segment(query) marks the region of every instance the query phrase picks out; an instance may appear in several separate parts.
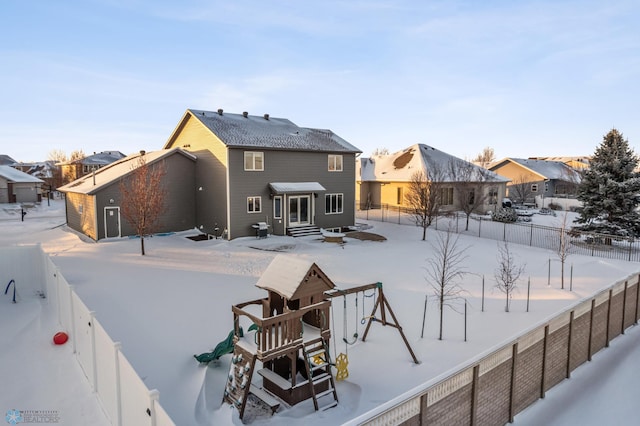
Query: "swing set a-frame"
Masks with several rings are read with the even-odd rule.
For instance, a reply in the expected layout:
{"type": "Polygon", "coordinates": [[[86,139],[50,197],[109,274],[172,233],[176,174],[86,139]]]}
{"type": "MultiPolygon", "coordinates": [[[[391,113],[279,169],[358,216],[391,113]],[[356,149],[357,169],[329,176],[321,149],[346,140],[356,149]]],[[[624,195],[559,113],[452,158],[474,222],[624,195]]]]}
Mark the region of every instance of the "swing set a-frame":
{"type": "MultiPolygon", "coordinates": [[[[362,317],[366,322],[365,330],[361,340],[365,342],[370,329],[373,322],[378,322],[385,326],[390,326],[398,330],[405,344],[413,359],[414,363],[420,364],[407,339],[389,303],[384,295],[382,283],[377,281],[376,283],[364,285],[347,289],[339,289],[335,288],[324,293],[326,297],[332,298],[350,295],[351,294],[373,290],[377,291],[378,295],[373,307],[371,313],[368,317],[362,317]],[[393,321],[387,320],[387,310],[390,315],[393,321]],[[379,308],[379,317],[375,316],[379,308]]],[[[363,307],[364,310],[364,302],[363,307]]]]}

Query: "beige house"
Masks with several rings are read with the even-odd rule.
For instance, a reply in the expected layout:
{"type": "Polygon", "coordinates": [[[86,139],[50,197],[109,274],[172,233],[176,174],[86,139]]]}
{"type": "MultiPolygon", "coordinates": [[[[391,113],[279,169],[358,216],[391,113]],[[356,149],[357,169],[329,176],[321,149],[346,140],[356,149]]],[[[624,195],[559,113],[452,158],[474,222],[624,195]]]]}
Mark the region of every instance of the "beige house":
{"type": "Polygon", "coordinates": [[[360,209],[377,208],[383,206],[408,207],[406,195],[415,172],[421,172],[428,177],[437,177],[439,185],[441,211],[454,211],[459,209],[458,191],[464,186],[469,190],[483,192],[475,195],[482,198],[483,202],[478,207],[478,214],[493,210],[506,194],[507,179],[485,169],[424,144],[415,144],[405,149],[391,154],[376,155],[368,158],[360,158],[356,172],[358,204],[360,209]],[[455,173],[463,169],[465,173],[455,173]],[[474,186],[470,190],[470,182],[474,186]]]}
{"type": "Polygon", "coordinates": [[[25,173],[10,166],[6,165],[0,165],[0,203],[7,203],[40,202],[42,198],[42,192],[41,187],[44,182],[40,179],[25,173]]]}

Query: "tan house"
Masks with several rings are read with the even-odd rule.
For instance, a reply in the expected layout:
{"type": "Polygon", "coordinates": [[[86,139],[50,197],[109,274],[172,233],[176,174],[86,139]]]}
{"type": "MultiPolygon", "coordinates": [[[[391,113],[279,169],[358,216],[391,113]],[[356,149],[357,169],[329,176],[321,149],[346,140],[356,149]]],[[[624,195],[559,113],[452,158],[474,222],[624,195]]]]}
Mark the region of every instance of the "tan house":
{"type": "Polygon", "coordinates": [[[460,209],[458,192],[463,186],[472,191],[477,190],[483,193],[475,195],[484,200],[478,207],[478,214],[493,210],[506,194],[507,179],[471,163],[424,144],[416,144],[396,153],[377,155],[367,158],[361,158],[357,165],[357,188],[358,204],[361,209],[372,208],[379,208],[384,205],[398,207],[408,207],[406,195],[415,172],[421,172],[428,177],[436,177],[439,184],[441,210],[452,211],[460,209]],[[464,169],[465,177],[456,172],[464,169]],[[475,188],[470,188],[468,183],[473,183],[475,188]]]}
{"type": "Polygon", "coordinates": [[[541,199],[553,197],[574,198],[581,178],[580,173],[573,168],[561,161],[540,160],[534,159],[505,158],[492,164],[488,169],[509,179],[508,196],[513,202],[524,204],[536,202],[536,198],[541,199]]]}
{"type": "Polygon", "coordinates": [[[125,157],[125,155],[118,151],[104,151],[99,153],[95,153],[86,157],[65,162],[59,164],[64,182],[68,183],[81,177],[98,170],[125,157]]]}

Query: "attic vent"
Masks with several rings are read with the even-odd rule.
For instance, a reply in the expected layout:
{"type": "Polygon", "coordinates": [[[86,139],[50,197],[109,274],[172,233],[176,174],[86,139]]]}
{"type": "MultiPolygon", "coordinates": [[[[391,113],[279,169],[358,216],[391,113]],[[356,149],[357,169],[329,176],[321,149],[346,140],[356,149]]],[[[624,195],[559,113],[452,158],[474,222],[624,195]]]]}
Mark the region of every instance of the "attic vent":
{"type": "Polygon", "coordinates": [[[143,156],[145,155],[146,151],[144,150],[140,150],[140,155],[143,156]]]}
{"type": "Polygon", "coordinates": [[[269,114],[264,114],[264,118],[265,120],[269,120],[269,114]]]}
{"type": "Polygon", "coordinates": [[[244,118],[247,118],[248,116],[248,112],[246,111],[245,110],[242,114],[244,118]]]}
{"type": "Polygon", "coordinates": [[[223,109],[219,109],[218,108],[217,113],[222,116],[223,114],[223,109]]]}

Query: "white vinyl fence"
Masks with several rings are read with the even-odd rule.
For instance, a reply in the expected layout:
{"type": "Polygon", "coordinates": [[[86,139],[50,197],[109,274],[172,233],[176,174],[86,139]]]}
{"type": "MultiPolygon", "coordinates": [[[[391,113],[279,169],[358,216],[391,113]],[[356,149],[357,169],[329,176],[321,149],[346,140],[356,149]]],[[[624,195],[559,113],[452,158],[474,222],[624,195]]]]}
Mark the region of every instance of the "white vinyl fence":
{"type": "Polygon", "coordinates": [[[100,401],[107,416],[113,425],[156,426],[175,425],[159,403],[159,391],[148,389],[122,352],[121,343],[113,341],[97,319],[95,312],[90,311],[46,254],[37,246],[0,247],[0,278],[5,286],[12,278],[21,295],[40,295],[45,297],[48,303],[56,306],[60,325],[69,335],[69,342],[72,346],[77,360],[100,401]]]}

